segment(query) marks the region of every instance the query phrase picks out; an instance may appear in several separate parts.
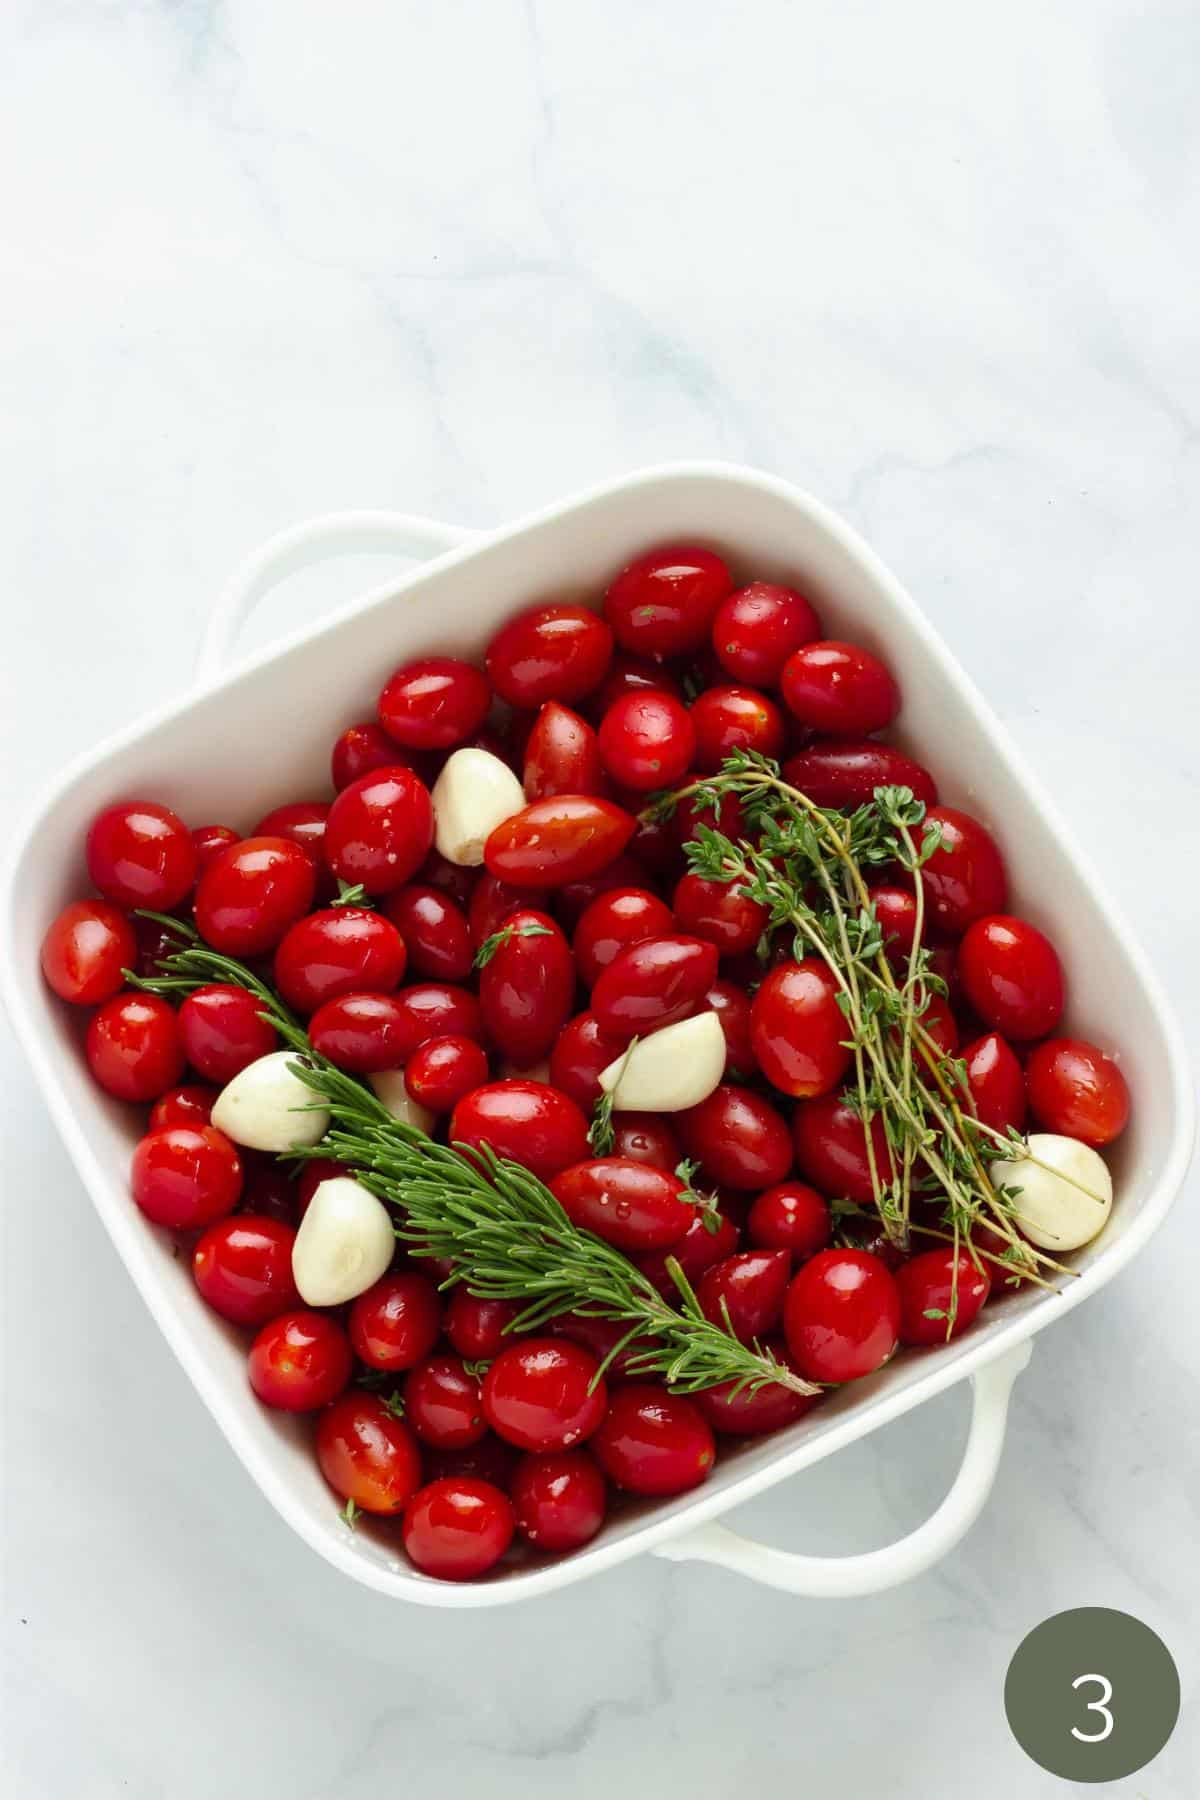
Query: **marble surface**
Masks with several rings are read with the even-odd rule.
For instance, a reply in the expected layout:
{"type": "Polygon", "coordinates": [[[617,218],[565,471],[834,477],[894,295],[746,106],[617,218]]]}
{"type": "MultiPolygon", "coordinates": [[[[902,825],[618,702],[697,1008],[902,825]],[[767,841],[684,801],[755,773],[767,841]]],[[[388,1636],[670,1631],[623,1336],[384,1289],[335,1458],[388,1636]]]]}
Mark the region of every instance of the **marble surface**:
{"type": "MultiPolygon", "coordinates": [[[[1169,979],[1193,1045],[1197,1037],[1196,524],[1200,502],[1200,145],[1193,91],[1200,22],[1191,0],[1017,0],[990,10],[951,4],[492,0],[324,5],[315,0],[8,0],[0,13],[2,599],[0,750],[8,808],[74,751],[185,683],[215,590],[245,550],[284,523],[337,506],[395,506],[485,526],[595,479],[668,457],[717,455],[779,471],[845,510],[919,597],[1053,787],[1169,979]]],[[[120,1270],[3,1026],[0,1092],[4,1115],[6,1791],[17,1800],[358,1800],[396,1789],[495,1796],[802,1792],[867,1800],[1006,1800],[1061,1792],[1015,1748],[1000,1707],[1004,1667],[1023,1633],[1054,1610],[1093,1602],[1128,1608],[1167,1637],[1184,1675],[1185,1712],[1171,1746],[1120,1794],[1188,1800],[1200,1782],[1196,1182],[1129,1275],[1043,1338],[1017,1393],[1005,1462],[984,1521],[936,1573],[873,1601],[805,1604],[706,1569],[641,1562],[528,1609],[464,1617],[408,1610],[351,1587],[288,1534],[233,1462],[120,1270]]],[[[918,1522],[945,1487],[962,1438],[960,1391],[747,1508],[741,1521],[780,1545],[865,1549],[918,1522]]],[[[344,569],[288,595],[259,631],[347,591],[344,569]]]]}

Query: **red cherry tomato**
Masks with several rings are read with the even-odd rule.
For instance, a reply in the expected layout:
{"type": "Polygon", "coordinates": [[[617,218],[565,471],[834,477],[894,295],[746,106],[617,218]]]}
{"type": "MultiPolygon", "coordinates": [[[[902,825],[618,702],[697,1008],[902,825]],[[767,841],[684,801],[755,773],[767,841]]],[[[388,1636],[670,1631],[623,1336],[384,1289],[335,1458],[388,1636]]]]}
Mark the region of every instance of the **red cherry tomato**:
{"type": "Polygon", "coordinates": [[[119,905],[169,912],[190,893],[196,878],[197,858],[191,836],[180,818],[171,809],[149,802],[137,801],[110,806],[96,817],[87,834],[86,857],[89,877],[104,898],[119,905]]]}
{"type": "Polygon", "coordinates": [[[525,910],[512,914],[481,954],[487,956],[479,976],[479,997],[485,1031],[502,1055],[519,1068],[527,1068],[546,1056],[571,1012],[575,989],[575,970],[568,941],[558,925],[544,912],[525,910]]]}
{"type": "Polygon", "coordinates": [[[772,1085],[793,1097],[810,1098],[829,1092],[841,1082],[852,1057],[846,1043],[849,1027],[837,1000],[838,986],[824,961],[815,955],[798,962],[786,962],[769,971],[752,1003],[751,1040],[758,1065],[772,1085]]]}
{"type": "Polygon", "coordinates": [[[519,1163],[547,1183],[565,1168],[589,1156],[587,1137],[588,1123],[580,1108],[564,1094],[547,1085],[520,1077],[487,1084],[462,1100],[452,1114],[448,1133],[449,1143],[476,1150],[488,1143],[498,1157],[519,1163]]]}
{"type": "Polygon", "coordinates": [[[797,1181],[788,1181],[764,1190],[753,1202],[746,1219],[746,1230],[751,1243],[758,1247],[790,1251],[798,1264],[828,1244],[832,1231],[831,1213],[826,1200],[812,1187],[797,1181]]]}
{"type": "Polygon", "coordinates": [[[334,1401],[321,1415],[317,1424],[315,1446],[318,1463],[327,1482],[341,1498],[352,1500],[359,1509],[372,1514],[390,1515],[402,1512],[421,1484],[421,1460],[419,1448],[409,1428],[375,1395],[351,1392],[334,1401]]]}
{"type": "Polygon", "coordinates": [[[654,1384],[636,1383],[614,1389],[605,1417],[591,1440],[590,1450],[603,1471],[614,1484],[635,1494],[660,1497],[682,1493],[701,1484],[710,1474],[715,1461],[715,1446],[710,1425],[694,1402],[654,1384]]]}
{"type": "Polygon", "coordinates": [[[309,1035],[315,1049],[342,1068],[355,1073],[367,1073],[402,1067],[415,1052],[433,1037],[464,1036],[477,1039],[483,1031],[479,1003],[469,991],[446,984],[416,984],[391,995],[362,994],[341,996],[320,1007],[309,1022],[309,1035]]]}
{"type": "MultiPolygon", "coordinates": [[[[872,1204],[874,1195],[867,1151],[866,1130],[856,1112],[836,1093],[800,1103],[793,1116],[793,1135],[797,1168],[802,1176],[829,1197],[845,1197],[864,1207],[872,1204]]],[[[875,1115],[871,1122],[871,1141],[881,1185],[894,1179],[894,1171],[881,1116],[875,1115]]]]}
{"type": "Polygon", "coordinates": [[[603,1416],[608,1397],[604,1378],[598,1378],[599,1363],[588,1351],[572,1341],[541,1336],[522,1340],[505,1348],[490,1366],[482,1384],[483,1413],[497,1435],[525,1450],[540,1452],[563,1450],[574,1447],[593,1432],[603,1416]]]}
{"type": "Polygon", "coordinates": [[[460,659],[434,656],[400,666],[390,677],[378,698],[379,719],[387,734],[405,749],[444,750],[463,743],[482,725],[491,704],[491,687],[482,672],[460,659]]]}
{"type": "Polygon", "coordinates": [[[684,695],[680,680],[662,663],[654,659],[633,655],[619,649],[614,655],[605,679],[588,698],[587,709],[591,717],[600,721],[617,700],[630,693],[654,690],[665,692],[682,701],[684,695]]]}
{"type": "Polygon", "coordinates": [[[693,1204],[684,1198],[684,1183],[673,1173],[627,1158],[608,1156],[579,1163],[561,1172],[549,1185],[571,1221],[627,1253],[668,1247],[682,1240],[693,1217],[693,1204]]]}
{"type": "Polygon", "coordinates": [[[404,885],[422,865],[433,840],[433,814],[429,791],[419,777],[401,763],[373,771],[341,790],[330,809],[325,832],[325,852],[330,867],[341,881],[362,885],[371,895],[387,893],[404,885]]]}
{"type": "Polygon", "coordinates": [[[358,1358],[370,1368],[393,1372],[411,1369],[429,1355],[438,1337],[442,1320],[442,1302],[435,1286],[426,1276],[408,1271],[385,1275],[352,1302],[348,1320],[349,1339],[358,1358]]]}
{"type": "MultiPolygon", "coordinates": [[[[704,805],[701,798],[692,795],[678,802],[671,822],[677,844],[681,847],[696,839],[697,827],[702,826],[718,832],[736,841],[747,835],[742,806],[736,794],[726,791],[720,795],[719,803],[716,809],[704,805]]],[[[690,773],[681,785],[686,786],[699,777],[690,773]]]]}
{"type": "Polygon", "coordinates": [[[102,1005],[89,1021],[85,1041],[85,1055],[93,1078],[107,1092],[121,1100],[149,1102],[180,1082],[185,1062],[176,1014],[164,999],[147,994],[121,994],[102,1005]]]}
{"type": "Polygon", "coordinates": [[[1011,1127],[1023,1131],[1026,1115],[1026,1076],[1016,1055],[1002,1036],[993,1031],[977,1039],[962,1050],[969,1086],[979,1121],[1004,1133],[1011,1127]]]}
{"type": "Polygon", "coordinates": [[[1025,1071],[1031,1110],[1044,1130],[1076,1138],[1096,1148],[1110,1143],[1126,1128],[1130,1109],[1129,1091],[1124,1077],[1117,1064],[1094,1044],[1077,1038],[1058,1037],[1036,1047],[1030,1056],[1025,1071]]]}
{"type": "Polygon", "coordinates": [[[821,623],[809,601],[794,589],[765,582],[754,582],[724,599],[713,621],[712,646],[723,668],[732,678],[761,687],[778,687],[784,665],[795,650],[820,637],[821,623]]]}
{"type": "Polygon", "coordinates": [[[215,984],[194,990],[182,1003],[177,1017],[183,1049],[189,1063],[205,1079],[222,1087],[244,1068],[279,1047],[276,1029],[262,1017],[261,1003],[244,988],[228,984],[215,984]]]}
{"type": "Polygon", "coordinates": [[[621,953],[601,972],[592,992],[592,1010],[601,1030],[626,1042],[636,1035],[643,1035],[692,1015],[717,977],[717,953],[714,946],[698,938],[676,935],[666,935],[635,943],[621,953]]]}
{"type": "Polygon", "coordinates": [[[716,1013],[726,1040],[725,1078],[735,1081],[751,1079],[758,1072],[751,1041],[752,1002],[745,990],[734,982],[722,979],[712,984],[705,997],[705,1006],[716,1013]]]}
{"type": "Polygon", "coordinates": [[[1002,911],[1007,893],[1007,880],[1004,862],[996,843],[982,824],[970,815],[956,809],[940,806],[929,809],[925,823],[940,825],[943,845],[931,855],[921,871],[928,909],[933,923],[944,931],[960,936],[971,922],[987,914],[1002,911]]]}
{"type": "Polygon", "coordinates": [[[617,856],[612,863],[592,876],[565,884],[555,891],[553,903],[556,914],[567,930],[574,929],[591,903],[605,893],[626,887],[642,888],[648,870],[627,850],[617,856]]]}
{"type": "Polygon", "coordinates": [[[236,1149],[224,1135],[210,1126],[196,1128],[179,1126],[152,1132],[139,1141],[131,1165],[131,1191],[136,1204],[154,1223],[176,1229],[199,1229],[230,1213],[236,1205],[242,1189],[243,1171],[236,1149]]]}
{"type": "Polygon", "coordinates": [[[896,1280],[879,1258],[859,1249],[829,1249],[818,1252],[798,1271],[787,1291],[784,1310],[784,1330],[789,1350],[800,1373],[810,1381],[839,1383],[869,1375],[890,1358],[898,1342],[901,1308],[896,1280]]]}
{"type": "Polygon", "coordinates": [[[785,724],[783,716],[775,702],[753,687],[714,686],[699,695],[690,710],[695,736],[695,766],[703,772],[715,772],[735,750],[751,750],[771,758],[779,757],[785,742],[785,724]]]}
{"type": "Polygon", "coordinates": [[[579,1549],[594,1538],[603,1523],[606,1507],[606,1485],[600,1470],[584,1450],[523,1456],[513,1476],[512,1499],[516,1528],[537,1549],[551,1554],[579,1549]]]}
{"type": "Polygon", "coordinates": [[[150,1113],[149,1128],[154,1131],[177,1125],[197,1127],[210,1123],[212,1107],[220,1093],[218,1087],[199,1084],[189,1084],[167,1090],[154,1104],[150,1113]]]}
{"type": "Polygon", "coordinates": [[[602,1032],[593,1014],[585,1011],[571,1019],[559,1034],[550,1056],[550,1076],[552,1085],[566,1095],[580,1107],[589,1111],[601,1095],[599,1075],[613,1062],[622,1056],[626,1047],[625,1041],[602,1032]]]}
{"type": "Polygon", "coordinates": [[[613,1156],[674,1173],[683,1156],[682,1147],[675,1133],[664,1116],[650,1113],[624,1112],[613,1117],[613,1156]]]}
{"type": "Polygon", "coordinates": [[[702,1103],[678,1115],[676,1121],[688,1155],[703,1164],[708,1177],[721,1186],[740,1192],[755,1192],[783,1180],[791,1168],[792,1149],[785,1120],[770,1103],[748,1088],[722,1084],[702,1103]]]}
{"type": "Polygon", "coordinates": [[[384,909],[387,917],[397,928],[406,946],[410,965],[414,973],[445,981],[458,982],[466,980],[472,972],[475,948],[466,914],[451,896],[430,885],[413,883],[404,887],[387,899],[384,909]]]}
{"type": "Polygon", "coordinates": [[[614,888],[593,900],[581,917],[575,931],[572,947],[580,978],[591,987],[603,972],[625,949],[634,944],[669,933],[675,922],[670,908],[654,894],[641,887],[614,888]]]}
{"type": "Polygon", "coordinates": [[[998,913],[978,919],[968,928],[959,949],[959,975],[968,1001],[980,1018],[1012,1040],[1026,1041],[1045,1036],[1056,1028],[1064,1005],[1064,984],[1061,963],[1049,939],[1028,921],[998,913]]]}
{"type": "Polygon", "coordinates": [[[866,736],[891,724],[900,709],[900,692],[890,672],[879,659],[860,645],[833,640],[813,641],[795,651],[785,665],[780,678],[784,700],[795,717],[809,729],[833,735],[866,736]]]}
{"type": "Polygon", "coordinates": [[[490,873],[520,888],[556,888],[600,872],[624,850],[636,826],[633,817],[612,802],[592,796],[566,795],[536,801],[494,829],[485,846],[485,863],[490,873]]]}
{"type": "Polygon", "coordinates": [[[506,1495],[492,1483],[462,1475],[437,1479],[418,1491],[405,1510],[402,1528],[403,1545],[412,1563],[425,1574],[445,1580],[472,1580],[485,1573],[499,1561],[511,1543],[513,1531],[512,1507],[506,1495]]]}
{"type": "Polygon", "coordinates": [[[276,948],[290,926],[310,909],[316,888],[316,870],[310,854],[287,838],[270,836],[246,838],[222,853],[201,875],[196,891],[195,914],[197,927],[208,945],[224,954],[241,958],[261,955],[276,948]]]}
{"type": "Polygon", "coordinates": [[[715,614],[733,586],[729,571],[721,558],[709,551],[692,547],[669,546],[649,552],[629,564],[613,581],[604,599],[604,612],[619,645],[626,650],[648,656],[681,656],[702,649],[708,642],[715,614]]]}
{"type": "Polygon", "coordinates": [[[605,1378],[609,1385],[637,1378],[636,1365],[637,1354],[656,1348],[656,1340],[644,1335],[629,1340],[627,1323],[602,1318],[585,1313],[560,1314],[548,1321],[545,1328],[552,1336],[565,1338],[584,1347],[600,1362],[606,1362],[605,1378]]]}
{"type": "Polygon", "coordinates": [[[404,940],[394,923],[370,909],[341,905],[310,914],[290,927],[276,951],[274,965],[275,984],[284,1000],[301,1013],[311,1013],[328,1000],[356,991],[387,992],[395,988],[404,975],[408,956],[404,940]]]}
{"type": "Polygon", "coordinates": [[[744,1344],[762,1338],[778,1324],[791,1271],[791,1257],[786,1249],[754,1249],[738,1253],[719,1262],[705,1272],[696,1289],[701,1309],[711,1322],[731,1332],[744,1344]]]}
{"type": "Polygon", "coordinates": [[[221,1316],[237,1324],[259,1326],[281,1313],[302,1305],[292,1274],[292,1249],[296,1234],[290,1225],[270,1217],[242,1213],[211,1225],[194,1247],[191,1270],[198,1290],[208,1305],[221,1316]]]}
{"type": "Polygon", "coordinates": [[[692,1220],[683,1239],[668,1249],[637,1254],[632,1260],[661,1295],[678,1301],[679,1290],[667,1265],[669,1259],[676,1261],[694,1288],[705,1271],[735,1253],[738,1249],[740,1234],[733,1222],[723,1214],[694,1206],[692,1220]]]}
{"type": "Polygon", "coordinates": [[[398,760],[396,742],[374,721],[364,721],[347,728],[336,740],[331,755],[331,778],[333,787],[339,792],[373,771],[395,764],[398,760]]]}
{"type": "Polygon", "coordinates": [[[524,748],[523,783],[526,799],[530,801],[565,794],[603,794],[606,785],[599,744],[595,731],[581,716],[555,701],[550,701],[540,708],[524,748]]]}
{"type": "Polygon", "coordinates": [[[739,955],[754,949],[767,923],[769,909],[751,899],[739,885],[708,879],[690,872],[682,877],[675,888],[672,904],[678,922],[686,931],[715,945],[720,955],[739,955]]]}
{"type": "Polygon", "coordinates": [[[352,1369],[351,1349],[344,1330],[330,1316],[302,1308],[277,1316],[261,1328],[250,1350],[248,1370],[251,1387],[263,1404],[290,1412],[316,1411],[332,1402],[348,1384],[352,1369]]]}
{"type": "MultiPolygon", "coordinates": [[[[442,856],[435,848],[429,852],[419,872],[419,881],[444,895],[458,906],[465,909],[481,877],[478,868],[455,865],[442,856]]],[[[391,917],[390,906],[385,901],[385,909],[391,917]]]]}
{"type": "Polygon", "coordinates": [[[256,837],[279,837],[295,844],[309,855],[318,874],[318,889],[334,890],[325,856],[324,843],[325,829],[330,808],[326,803],[314,801],[300,801],[279,806],[266,814],[255,826],[252,835],[256,837]]]}
{"type": "MultiPolygon", "coordinates": [[[[817,1404],[821,1396],[797,1393],[782,1383],[769,1383],[757,1388],[738,1387],[737,1382],[729,1381],[694,1394],[692,1398],[715,1431],[734,1437],[754,1436],[779,1430],[795,1422],[817,1404]]],[[[785,1345],[779,1340],[766,1345],[780,1362],[797,1374],[785,1345]]]]}
{"type": "Polygon", "coordinates": [[[487,1055],[477,1042],[461,1035],[430,1039],[413,1053],[404,1068],[405,1086],[412,1099],[436,1114],[451,1113],[459,1101],[488,1080],[489,1068],[487,1055]]]}
{"type": "Polygon", "coordinates": [[[937,803],[938,791],[934,778],[922,765],[890,746],[862,739],[832,739],[811,745],[785,762],[783,779],[806,794],[818,807],[850,810],[870,801],[877,787],[902,786],[910,788],[916,798],[931,807],[937,803]]]}
{"type": "Polygon", "coordinates": [[[679,781],[692,763],[695,752],[695,734],[690,713],[677,698],[661,690],[649,689],[632,691],[615,701],[604,716],[599,729],[599,748],[606,771],[624,788],[640,792],[671,786],[679,781]]]}
{"type": "Polygon", "coordinates": [[[239,842],[238,834],[232,828],[218,824],[194,828],[191,835],[197,862],[197,878],[224,850],[239,842]]]}
{"type": "Polygon", "coordinates": [[[477,1295],[460,1285],[453,1290],[444,1320],[445,1334],[455,1351],[468,1362],[490,1362],[515,1340],[505,1329],[520,1315],[520,1305],[501,1299],[488,1299],[477,1295]]]}
{"type": "Polygon", "coordinates": [[[448,1355],[433,1355],[425,1358],[410,1369],[404,1385],[405,1418],[421,1440],[438,1448],[454,1449],[467,1447],[483,1437],[488,1427],[482,1406],[480,1381],[475,1373],[469,1372],[460,1358],[448,1355]]]}
{"type": "Polygon", "coordinates": [[[484,871],[479,876],[469,898],[468,917],[474,956],[486,941],[495,934],[513,913],[528,907],[530,897],[527,889],[516,887],[484,871]]]}
{"type": "Polygon", "coordinates": [[[56,916],[46,933],[41,946],[41,968],[46,981],[57,995],[72,1004],[95,1005],[114,997],[124,985],[124,969],[137,967],[137,938],[127,916],[106,901],[74,901],[56,916]]]}
{"type": "Polygon", "coordinates": [[[915,940],[916,924],[916,900],[912,890],[890,883],[876,883],[869,886],[868,891],[884,940],[884,952],[893,968],[902,970],[907,962],[915,940]]]}
{"type": "Polygon", "coordinates": [[[941,1343],[958,1336],[972,1323],[989,1295],[991,1284],[988,1274],[976,1266],[965,1251],[956,1252],[950,1247],[939,1247],[917,1255],[902,1264],[895,1276],[900,1302],[899,1338],[906,1345],[926,1345],[941,1343]]]}
{"type": "Polygon", "coordinates": [[[497,694],[514,708],[536,708],[548,701],[575,702],[593,690],[605,676],[612,653],[612,633],[604,620],[584,607],[570,605],[535,606],[511,620],[493,637],[486,656],[487,672],[497,694]]]}

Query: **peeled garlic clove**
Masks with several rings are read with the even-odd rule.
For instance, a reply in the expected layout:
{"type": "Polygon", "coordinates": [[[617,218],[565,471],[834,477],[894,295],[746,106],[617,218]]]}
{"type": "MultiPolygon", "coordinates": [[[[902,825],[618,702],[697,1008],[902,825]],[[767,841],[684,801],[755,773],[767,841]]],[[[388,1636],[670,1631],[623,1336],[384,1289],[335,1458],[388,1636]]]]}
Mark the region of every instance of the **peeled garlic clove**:
{"type": "Polygon", "coordinates": [[[603,1092],[612,1094],[615,1109],[630,1111],[677,1112],[698,1104],[712,1093],[722,1080],[726,1059],[726,1040],[719,1020],[715,1012],[707,1011],[663,1029],[642,1040],[605,1068],[598,1079],[603,1092]]]}
{"type": "Polygon", "coordinates": [[[446,762],[433,787],[431,795],[435,819],[435,846],[442,856],[458,866],[479,866],[484,861],[484,846],[493,829],[524,808],[526,803],[522,785],[508,765],[487,751],[466,746],[454,752],[446,762]]]}
{"type": "Polygon", "coordinates": [[[292,1272],[300,1297],[310,1306],[333,1306],[352,1300],[382,1277],[392,1262],[396,1240],[390,1216],[382,1202],[354,1178],[337,1176],[319,1183],[297,1231],[292,1253],[292,1272]]]}
{"type": "Polygon", "coordinates": [[[295,1074],[296,1054],[287,1050],[270,1053],[243,1068],[222,1090],[212,1109],[212,1124],[240,1146],[280,1154],[292,1148],[315,1145],[326,1133],[330,1120],[329,1112],[314,1107],[315,1093],[295,1074]]]}
{"type": "Polygon", "coordinates": [[[434,1114],[409,1096],[402,1069],[395,1069],[368,1075],[368,1082],[383,1106],[395,1118],[428,1134],[433,1124],[434,1114]]]}
{"type": "Polygon", "coordinates": [[[1013,1202],[1013,1221],[1034,1244],[1055,1254],[1079,1248],[1097,1236],[1109,1217],[1113,1194],[1110,1170],[1095,1150],[1078,1140],[1055,1134],[1032,1134],[1028,1140],[1030,1157],[992,1162],[989,1173],[993,1186],[1020,1190],[1013,1202]]]}

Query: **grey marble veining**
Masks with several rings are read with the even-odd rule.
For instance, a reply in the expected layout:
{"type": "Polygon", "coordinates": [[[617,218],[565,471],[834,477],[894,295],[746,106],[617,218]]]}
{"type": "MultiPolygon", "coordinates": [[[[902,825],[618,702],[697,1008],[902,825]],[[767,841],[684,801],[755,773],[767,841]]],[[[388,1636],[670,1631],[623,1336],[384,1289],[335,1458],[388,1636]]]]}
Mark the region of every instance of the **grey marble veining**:
{"type": "MultiPolygon", "coordinates": [[[[724,456],[776,470],[841,507],[903,576],[1049,781],[1167,977],[1196,1044],[1197,520],[1200,515],[1200,134],[1194,97],[1200,17],[1190,0],[865,4],[490,0],[319,5],[318,0],[10,0],[0,13],[0,394],[5,624],[0,746],[9,809],[67,755],[186,682],[213,594],[244,551],[284,523],[339,506],[392,506],[486,526],[599,477],[672,456],[724,456]]],[[[13,1800],[369,1800],[387,1783],[439,1794],[606,1796],[617,1783],[668,1796],[792,1792],[873,1800],[1049,1800],[1063,1785],[1028,1764],[1007,1734],[999,1696],[1009,1655],[1032,1624],[1067,1605],[1113,1604],[1140,1614],[1172,1644],[1184,1676],[1184,1714],[1171,1746],[1118,1793],[1189,1800],[1200,1790],[1196,1182],[1133,1270],[1040,1341],[1017,1391],[1006,1458],[985,1519],[942,1568],[911,1586],[863,1603],[800,1603],[705,1568],[642,1562],[526,1609],[464,1617],[399,1608],[351,1586],[285,1531],[233,1462],[117,1265],[4,1028],[6,1733],[13,1800]]],[[[955,1392],[743,1510],[742,1524],[796,1549],[866,1549],[920,1520],[950,1479],[966,1408],[955,1392]]],[[[255,626],[260,638],[343,595],[354,575],[324,571],[280,598],[255,626]]]]}

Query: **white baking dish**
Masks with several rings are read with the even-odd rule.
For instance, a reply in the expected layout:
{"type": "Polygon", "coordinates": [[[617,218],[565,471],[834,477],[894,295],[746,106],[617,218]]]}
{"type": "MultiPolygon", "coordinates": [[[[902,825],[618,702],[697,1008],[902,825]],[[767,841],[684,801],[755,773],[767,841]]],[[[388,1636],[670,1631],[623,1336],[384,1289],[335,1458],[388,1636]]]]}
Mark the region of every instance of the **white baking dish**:
{"type": "Polygon", "coordinates": [[[17,836],[3,885],[3,983],[13,1019],[51,1110],[102,1219],[162,1331],[242,1461],[281,1515],[330,1562],[377,1591],[429,1605],[492,1606],[560,1587],[644,1551],[717,1562],[795,1592],[828,1595],[868,1592],[912,1575],[946,1552],[980,1512],[996,1469],[1012,1380],[1029,1358],[1032,1335],[1082,1302],[1126,1265],[1162,1220],[1186,1170],[1193,1134],[1191,1082],[1178,1033],[1144,956],[982,699],[893,576],[839,519],[814,500],[770,476],[718,465],[673,465],[610,483],[486,536],[388,514],[339,515],[284,533],[249,562],[224,596],[207,639],[199,689],[112,738],[69,768],[17,836]],[[383,1538],[348,1532],[310,1454],[310,1426],[261,1409],[248,1389],[242,1341],[199,1301],[186,1265],[129,1201],[126,1173],[141,1114],[108,1100],[92,1085],[78,1051],[78,1022],[43,989],[38,970],[38,942],[54,911],[87,886],[81,856],[86,826],[97,808],[123,795],[160,797],[194,823],[217,819],[245,828],[279,799],[326,793],[328,745],[347,722],[370,713],[383,678],[400,659],[437,651],[477,655],[500,621],[530,601],[569,593],[595,603],[612,572],[641,549],[671,538],[711,542],[748,575],[786,580],[814,594],[829,632],[883,649],[904,690],[903,737],[935,769],[946,800],[974,809],[996,830],[1013,870],[1013,906],[1051,931],[1067,965],[1071,1029],[1118,1044],[1134,1098],[1132,1122],[1113,1159],[1118,1199],[1109,1225],[1061,1296],[1036,1291],[1003,1300],[958,1345],[899,1356],[886,1370],[831,1397],[812,1417],[765,1441],[725,1452],[711,1481],[695,1494],[619,1513],[590,1547],[563,1561],[515,1561],[481,1584],[454,1586],[419,1576],[383,1538]],[[714,1523],[718,1515],[970,1375],[975,1407],[964,1463],[944,1504],[915,1534],[865,1557],[794,1557],[751,1542],[714,1523]],[[244,613],[283,576],[329,555],[385,549],[436,559],[370,593],[344,612],[225,673],[223,667],[244,613]]]}

